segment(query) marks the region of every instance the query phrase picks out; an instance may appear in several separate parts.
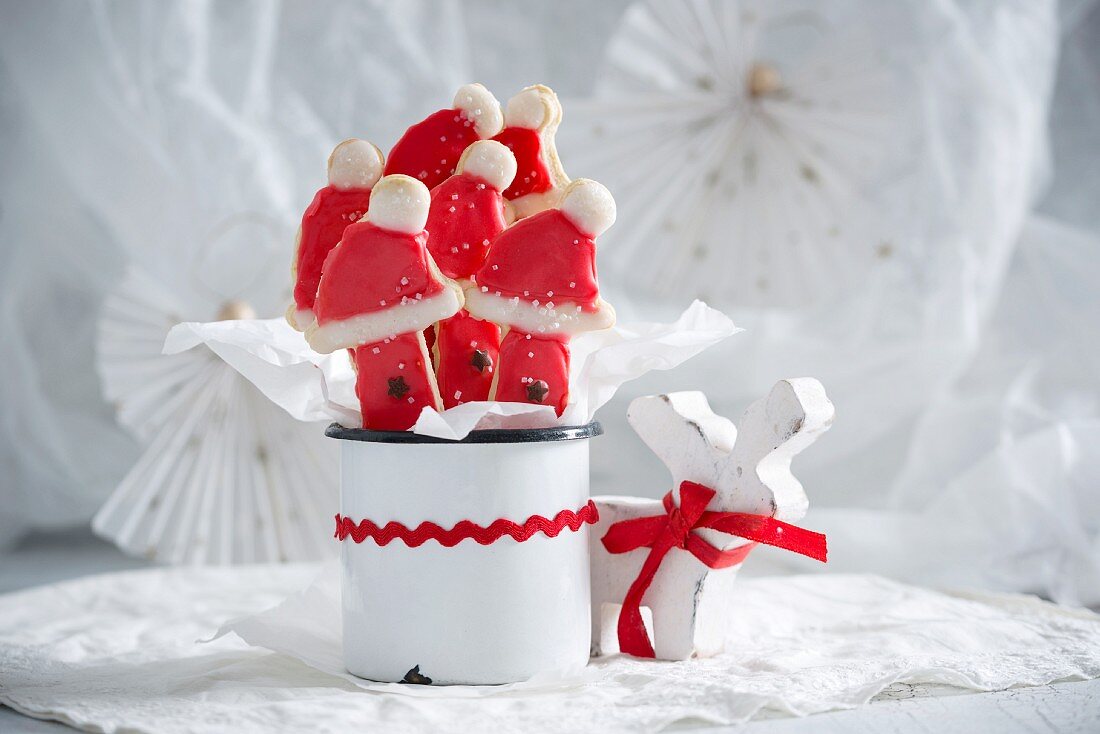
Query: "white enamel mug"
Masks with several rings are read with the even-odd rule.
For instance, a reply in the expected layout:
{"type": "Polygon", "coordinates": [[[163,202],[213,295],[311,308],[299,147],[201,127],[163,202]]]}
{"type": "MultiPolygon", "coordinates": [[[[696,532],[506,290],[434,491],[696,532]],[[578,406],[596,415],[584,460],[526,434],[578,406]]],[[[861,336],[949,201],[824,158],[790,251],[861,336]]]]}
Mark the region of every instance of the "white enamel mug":
{"type": "MultiPolygon", "coordinates": [[[[375,681],[431,682],[435,684],[500,684],[525,680],[540,672],[586,665],[591,645],[588,524],[573,530],[566,527],[554,538],[538,532],[522,543],[506,535],[485,546],[468,537],[449,548],[432,539],[412,548],[398,537],[381,546],[374,537],[342,539],[342,594],[344,658],[348,672],[375,681]]],[[[384,432],[330,427],[326,434],[341,441],[341,515],[356,525],[365,518],[380,528],[393,521],[413,530],[427,521],[449,530],[464,519],[486,528],[501,518],[522,526],[532,515],[552,519],[565,509],[577,513],[589,503],[589,438],[603,433],[598,422],[578,427],[475,431],[459,443],[403,432],[384,432]]]]}

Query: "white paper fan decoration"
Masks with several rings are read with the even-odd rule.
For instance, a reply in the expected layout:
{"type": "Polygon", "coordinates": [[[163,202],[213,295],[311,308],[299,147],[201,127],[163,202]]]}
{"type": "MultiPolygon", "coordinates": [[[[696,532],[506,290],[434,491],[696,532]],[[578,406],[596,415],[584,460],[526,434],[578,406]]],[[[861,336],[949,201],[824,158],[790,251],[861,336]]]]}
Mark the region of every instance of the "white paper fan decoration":
{"type": "MultiPolygon", "coordinates": [[[[214,315],[189,313],[164,285],[133,271],[106,302],[98,325],[98,366],[106,399],[116,404],[119,422],[146,446],[143,454],[94,518],[93,528],[127,552],[174,564],[206,563],[219,564],[315,560],[334,553],[330,520],[337,506],[337,457],[335,443],[323,437],[323,425],[295,421],[207,348],[199,348],[175,355],[161,354],[166,333],[175,323],[214,315]]],[[[232,300],[223,304],[219,318],[249,317],[248,306],[232,300]]]]}
{"type": "Polygon", "coordinates": [[[631,7],[608,47],[606,68],[591,101],[570,103],[564,133],[571,172],[603,181],[614,192],[619,206],[618,224],[601,240],[601,267],[646,293],[693,295],[718,302],[752,305],[797,305],[839,293],[857,283],[869,264],[891,253],[880,237],[867,194],[883,174],[883,158],[904,142],[890,136],[900,111],[887,61],[888,34],[864,34],[853,7],[843,4],[694,0],[687,2],[642,2],[631,7]]]}

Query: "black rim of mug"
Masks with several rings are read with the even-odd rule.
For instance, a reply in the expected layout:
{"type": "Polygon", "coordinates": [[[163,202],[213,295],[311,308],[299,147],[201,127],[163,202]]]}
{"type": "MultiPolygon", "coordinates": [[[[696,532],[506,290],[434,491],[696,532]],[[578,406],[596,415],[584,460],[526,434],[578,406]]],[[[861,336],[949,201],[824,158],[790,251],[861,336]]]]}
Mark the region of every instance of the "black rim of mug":
{"type": "Polygon", "coordinates": [[[485,444],[532,443],[549,442],[592,438],[603,434],[603,429],[599,421],[592,421],[586,425],[574,426],[562,426],[522,429],[489,429],[472,431],[464,438],[458,441],[414,433],[410,431],[381,431],[353,428],[346,428],[337,423],[333,423],[324,431],[327,437],[344,440],[374,443],[401,444],[485,444]]]}

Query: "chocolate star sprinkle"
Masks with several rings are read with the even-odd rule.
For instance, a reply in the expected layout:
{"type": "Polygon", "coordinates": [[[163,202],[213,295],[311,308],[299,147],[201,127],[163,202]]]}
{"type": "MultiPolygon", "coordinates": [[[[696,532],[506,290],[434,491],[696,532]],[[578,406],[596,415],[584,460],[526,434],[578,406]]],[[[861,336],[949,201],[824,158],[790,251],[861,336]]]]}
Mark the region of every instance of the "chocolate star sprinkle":
{"type": "Polygon", "coordinates": [[[528,384],[526,390],[527,400],[541,404],[549,391],[548,384],[542,380],[537,380],[528,384]]]}
{"type": "Polygon", "coordinates": [[[398,399],[402,398],[409,392],[410,388],[402,376],[388,379],[388,395],[398,399]]]}
{"type": "Polygon", "coordinates": [[[480,373],[484,372],[486,368],[491,368],[493,363],[492,359],[486,350],[475,349],[470,364],[480,373]]]}

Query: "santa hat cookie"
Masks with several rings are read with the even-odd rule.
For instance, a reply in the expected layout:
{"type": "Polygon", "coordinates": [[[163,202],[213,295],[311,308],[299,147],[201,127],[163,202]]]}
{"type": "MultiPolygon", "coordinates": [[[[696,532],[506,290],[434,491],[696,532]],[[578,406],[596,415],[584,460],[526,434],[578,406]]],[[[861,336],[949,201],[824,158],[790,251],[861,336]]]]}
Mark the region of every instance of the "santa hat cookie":
{"type": "Polygon", "coordinates": [[[595,260],[596,248],[595,239],[615,222],[615,201],[603,185],[589,179],[578,179],[567,186],[557,206],[516,223],[502,232],[493,244],[485,261],[466,291],[467,309],[476,316],[535,335],[569,337],[579,333],[607,328],[614,324],[614,310],[599,297],[595,260]]]}
{"type": "Polygon", "coordinates": [[[463,153],[452,176],[432,190],[432,201],[427,222],[429,236],[428,247],[441,271],[450,278],[468,279],[481,267],[493,239],[504,229],[506,223],[503,190],[509,186],[516,173],[516,161],[509,149],[496,141],[486,140],[474,143],[463,153]]]}
{"type": "Polygon", "coordinates": [[[451,108],[438,111],[410,127],[392,148],[387,159],[385,175],[404,174],[420,180],[431,190],[454,173],[461,155],[468,146],[477,140],[491,138],[502,130],[503,116],[498,100],[481,84],[467,84],[458,89],[451,108]]]}
{"type": "Polygon", "coordinates": [[[318,191],[303,216],[297,239],[295,257],[292,263],[292,276],[294,280],[294,302],[287,310],[286,318],[292,327],[302,331],[314,322],[313,307],[324,261],[330,251],[340,240],[346,227],[361,218],[368,210],[371,190],[382,174],[383,158],[380,150],[368,141],[349,138],[335,147],[328,161],[328,185],[318,191]]]}
{"type": "Polygon", "coordinates": [[[503,194],[514,206],[516,218],[523,218],[551,207],[570,180],[563,169],[556,150],[554,136],[562,118],[562,107],[555,93],[544,85],[535,85],[526,88],[509,100],[504,115],[504,128],[494,139],[506,145],[514,154],[518,165],[517,174],[512,184],[503,194]]]}
{"type": "Polygon", "coordinates": [[[560,416],[568,402],[569,340],[574,334],[611,327],[615,318],[614,310],[599,297],[595,263],[596,247],[594,239],[615,222],[615,203],[607,189],[595,181],[580,179],[567,186],[557,206],[516,223],[498,235],[484,264],[467,290],[467,309],[473,315],[511,328],[501,344],[499,366],[495,376],[495,396],[497,400],[552,405],[560,416]]]}
{"type": "Polygon", "coordinates": [[[428,190],[421,182],[401,174],[383,177],[372,191],[368,216],[345,230],[344,236],[325,261],[315,303],[316,322],[305,333],[312,348],[324,354],[342,348],[352,348],[357,373],[356,392],[361,404],[364,427],[376,430],[406,430],[414,424],[423,407],[442,408],[422,331],[428,325],[452,315],[462,307],[462,289],[439,273],[426,248],[427,234],[424,230],[430,199],[428,190]]]}
{"type": "MultiPolygon", "coordinates": [[[[503,144],[487,140],[475,142],[462,155],[454,175],[432,190],[432,203],[427,223],[429,251],[444,274],[452,278],[468,280],[483,262],[491,243],[505,227],[505,205],[502,192],[511,182],[516,172],[515,158],[503,144]]],[[[436,371],[443,403],[446,409],[465,402],[488,400],[500,343],[500,332],[496,324],[478,319],[461,310],[457,315],[438,323],[434,335],[436,371]]]]}
{"type": "Polygon", "coordinates": [[[314,307],[317,322],[306,330],[306,338],[316,351],[325,353],[378,341],[394,335],[417,331],[458,311],[463,302],[462,290],[439,272],[426,249],[427,234],[424,230],[430,199],[428,189],[419,181],[403,175],[391,175],[381,179],[371,192],[369,213],[364,219],[348,227],[340,244],[331,251],[325,261],[314,307]]]}

